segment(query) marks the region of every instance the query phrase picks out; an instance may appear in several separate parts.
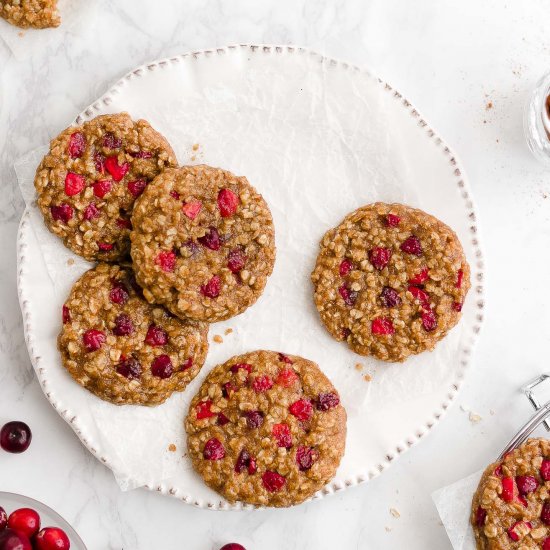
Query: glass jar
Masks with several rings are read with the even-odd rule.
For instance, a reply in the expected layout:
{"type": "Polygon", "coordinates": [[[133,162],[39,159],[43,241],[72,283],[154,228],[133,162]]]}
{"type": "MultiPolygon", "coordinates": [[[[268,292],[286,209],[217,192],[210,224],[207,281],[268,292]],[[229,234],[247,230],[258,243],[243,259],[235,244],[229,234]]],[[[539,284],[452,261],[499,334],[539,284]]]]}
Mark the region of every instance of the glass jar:
{"type": "Polygon", "coordinates": [[[537,83],[531,95],[525,110],[524,119],[524,128],[528,145],[530,149],[538,160],[550,167],[550,73],[546,73],[537,83]]]}

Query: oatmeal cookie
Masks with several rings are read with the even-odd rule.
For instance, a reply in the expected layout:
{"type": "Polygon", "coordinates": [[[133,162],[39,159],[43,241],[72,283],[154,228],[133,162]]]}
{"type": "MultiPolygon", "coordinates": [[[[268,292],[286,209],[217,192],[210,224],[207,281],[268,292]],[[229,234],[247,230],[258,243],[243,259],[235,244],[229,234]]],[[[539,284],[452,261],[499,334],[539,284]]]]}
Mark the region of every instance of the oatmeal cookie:
{"type": "Polygon", "coordinates": [[[333,386],[316,364],[303,358],[270,351],[257,351],[234,357],[211,371],[192,401],[185,423],[188,439],[188,450],[195,469],[208,485],[231,502],[240,501],[253,505],[284,507],[300,503],[319,490],[334,476],[344,452],[346,431],[346,413],[333,386]]]}
{"type": "Polygon", "coordinates": [[[275,241],[272,217],[266,202],[248,182],[245,177],[237,177],[224,170],[202,165],[165,170],[145,191],[136,203],[132,219],[133,224],[131,253],[137,280],[144,290],[146,300],[164,305],[177,316],[200,321],[214,322],[224,320],[241,313],[259,298],[272,271],[275,259],[275,241]]]}
{"type": "Polygon", "coordinates": [[[9,23],[22,28],[35,28],[39,29],[59,26],[60,22],[60,18],[57,11],[57,0],[0,0],[0,17],[6,19],[9,23]]]}
{"type": "Polygon", "coordinates": [[[522,550],[534,549],[550,550],[550,441],[543,439],[531,439],[506,455],[502,461],[491,464],[483,474],[472,502],[471,523],[473,527],[478,550],[522,550]]]}
{"type": "Polygon", "coordinates": [[[130,244],[131,214],[135,200],[143,191],[149,182],[167,167],[176,165],[175,155],[165,138],[157,132],[144,120],[133,121],[127,113],[99,116],[81,126],[68,128],[51,142],[49,152],[38,167],[35,179],[38,202],[48,228],[63,240],[64,244],[74,252],[88,260],[117,261],[128,255],[130,244]]]}
{"type": "Polygon", "coordinates": [[[143,298],[130,268],[103,263],[85,273],[74,285],[62,311],[63,326],[58,339],[58,347],[61,353],[63,365],[78,383],[101,398],[116,404],[131,404],[154,405],[164,402],[174,391],[182,391],[198,373],[206,358],[208,325],[204,323],[184,322],[170,315],[164,308],[148,304],[143,298]]]}
{"type": "Polygon", "coordinates": [[[409,355],[432,349],[460,319],[462,306],[470,285],[470,270],[457,236],[448,226],[425,212],[404,205],[376,203],[358,209],[347,216],[340,225],[325,234],[320,244],[320,250],[312,277],[315,302],[324,325],[335,339],[346,342],[353,351],[361,355],[371,355],[386,361],[404,361],[409,355]]]}

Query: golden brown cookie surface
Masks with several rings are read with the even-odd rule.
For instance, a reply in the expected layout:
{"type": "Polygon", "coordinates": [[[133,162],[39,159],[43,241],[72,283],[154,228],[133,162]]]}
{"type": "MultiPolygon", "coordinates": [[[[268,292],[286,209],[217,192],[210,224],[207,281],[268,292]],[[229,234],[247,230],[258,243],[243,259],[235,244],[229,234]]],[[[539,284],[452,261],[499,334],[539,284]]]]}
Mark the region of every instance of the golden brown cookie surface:
{"type": "Polygon", "coordinates": [[[312,275],[315,303],[325,327],[338,340],[346,342],[352,350],[361,355],[371,355],[386,361],[404,361],[409,355],[432,349],[460,319],[462,306],[470,285],[470,270],[457,236],[448,226],[425,212],[398,204],[375,203],[358,209],[347,216],[339,226],[328,231],[322,239],[316,265],[312,275]]]}
{"type": "Polygon", "coordinates": [[[257,351],[234,357],[211,371],[192,401],[185,423],[188,439],[188,450],[195,469],[208,485],[232,502],[239,501],[258,506],[290,506],[302,502],[324,486],[334,476],[344,452],[346,431],[346,414],[336,390],[316,364],[300,357],[269,351],[257,351]]]}
{"type": "Polygon", "coordinates": [[[60,23],[60,18],[57,11],[57,0],[0,0],[0,17],[6,19],[9,23],[22,28],[35,28],[39,29],[51,27],[57,27],[60,23]]]}

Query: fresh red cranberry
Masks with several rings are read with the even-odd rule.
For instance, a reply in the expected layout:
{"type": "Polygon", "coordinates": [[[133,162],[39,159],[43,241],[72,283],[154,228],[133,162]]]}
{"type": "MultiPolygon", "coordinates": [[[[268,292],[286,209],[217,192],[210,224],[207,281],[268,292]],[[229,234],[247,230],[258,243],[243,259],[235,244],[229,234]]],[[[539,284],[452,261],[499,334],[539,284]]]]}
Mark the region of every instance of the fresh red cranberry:
{"type": "Polygon", "coordinates": [[[115,282],[109,294],[109,297],[112,302],[121,305],[127,302],[129,298],[129,293],[127,288],[125,284],[121,282],[115,282]]]}
{"type": "Polygon", "coordinates": [[[308,421],[311,417],[313,413],[313,407],[310,401],[305,399],[300,399],[289,406],[289,412],[299,420],[302,421],[308,421]]]}
{"type": "Polygon", "coordinates": [[[229,269],[232,273],[237,273],[241,271],[244,267],[246,263],[247,258],[242,248],[235,248],[229,251],[227,265],[229,269]]]}
{"type": "Polygon", "coordinates": [[[73,208],[68,204],[64,203],[56,206],[51,206],[50,209],[51,214],[54,221],[60,221],[66,224],[72,219],[74,213],[73,208]]]}
{"type": "Polygon", "coordinates": [[[274,383],[270,376],[266,375],[263,375],[255,378],[252,384],[252,388],[258,393],[265,392],[273,387],[274,383]]]}
{"type": "Polygon", "coordinates": [[[40,530],[40,516],[36,511],[30,508],[21,508],[14,511],[9,515],[8,522],[8,527],[16,531],[25,535],[30,539],[40,530]]]}
{"type": "Polygon", "coordinates": [[[100,251],[109,251],[113,250],[114,246],[114,244],[112,243],[101,242],[97,242],[98,247],[100,251]]]}
{"type": "Polygon", "coordinates": [[[511,502],[515,499],[516,493],[516,488],[515,481],[513,477],[504,477],[502,480],[502,491],[501,495],[502,499],[506,502],[511,502]]]}
{"type": "Polygon", "coordinates": [[[235,464],[234,471],[237,473],[241,473],[246,469],[250,475],[256,472],[256,462],[255,460],[246,449],[243,448],[240,453],[235,464]]]}
{"type": "Polygon", "coordinates": [[[65,305],[63,305],[62,308],[62,320],[63,324],[66,324],[70,322],[71,320],[71,314],[69,308],[65,305]]]}
{"type": "Polygon", "coordinates": [[[249,411],[245,413],[247,425],[250,429],[255,429],[260,428],[264,421],[264,414],[260,411],[249,411]]]}
{"type": "Polygon", "coordinates": [[[122,141],[121,139],[116,137],[112,132],[107,132],[103,137],[103,147],[110,149],[117,149],[121,147],[122,145],[122,141]]]}
{"type": "Polygon", "coordinates": [[[35,546],[35,550],[70,550],[70,542],[68,537],[62,529],[55,527],[46,527],[37,534],[34,541],[35,546]]]}
{"type": "Polygon", "coordinates": [[[221,426],[223,426],[230,422],[229,418],[222,412],[219,412],[217,415],[217,421],[216,423],[221,426]]]}
{"type": "Polygon", "coordinates": [[[462,310],[463,304],[459,302],[454,302],[452,305],[452,309],[457,312],[461,312],[462,310]]]}
{"type": "Polygon", "coordinates": [[[217,201],[221,216],[224,217],[229,217],[233,215],[237,210],[239,203],[239,198],[234,192],[229,189],[225,188],[219,192],[217,201]]]}
{"type": "Polygon", "coordinates": [[[176,264],[176,254],[172,251],[160,251],[155,260],[155,264],[160,266],[163,271],[168,272],[173,272],[175,268],[176,264]]]}
{"type": "Polygon", "coordinates": [[[483,507],[479,506],[476,511],[475,516],[475,522],[478,527],[482,527],[484,525],[486,516],[487,516],[487,512],[483,507]]]}
{"type": "Polygon", "coordinates": [[[462,269],[459,269],[457,273],[456,289],[457,288],[461,288],[462,286],[463,279],[464,273],[462,269]]]}
{"type": "Polygon", "coordinates": [[[0,505],[0,531],[3,531],[7,526],[8,521],[8,517],[6,511],[0,505]]]}
{"type": "Polygon", "coordinates": [[[383,306],[389,308],[396,307],[400,306],[402,301],[400,296],[398,292],[394,289],[388,286],[384,286],[380,295],[380,300],[383,306]]]}
{"type": "Polygon", "coordinates": [[[96,171],[102,174],[105,174],[105,157],[102,153],[98,152],[97,151],[94,155],[94,164],[96,171]]]}
{"type": "Polygon", "coordinates": [[[277,384],[281,386],[286,388],[291,387],[294,383],[298,381],[299,377],[297,373],[291,368],[283,368],[279,373],[276,380],[277,384]]]}
{"type": "Polygon", "coordinates": [[[92,352],[96,351],[101,348],[106,341],[106,336],[102,331],[94,329],[90,329],[83,334],[83,341],[85,348],[87,352],[92,352]]]}
{"type": "Polygon", "coordinates": [[[425,266],[421,271],[413,276],[409,281],[410,284],[415,285],[419,285],[424,283],[429,277],[429,269],[425,266]]]}
{"type": "Polygon", "coordinates": [[[201,285],[200,290],[203,295],[210,298],[214,298],[218,297],[221,290],[221,280],[219,276],[215,275],[204,285],[201,285]]]}
{"type": "Polygon", "coordinates": [[[198,403],[195,408],[197,420],[207,419],[215,416],[215,413],[211,409],[212,404],[213,404],[211,400],[207,400],[198,403]]]}
{"type": "Polygon", "coordinates": [[[430,299],[429,294],[420,288],[416,286],[410,285],[407,290],[412,294],[414,298],[420,302],[423,308],[428,309],[430,308],[430,299]]]}
{"type": "Polygon", "coordinates": [[[225,449],[222,443],[216,438],[210,438],[205,444],[203,451],[203,457],[207,460],[219,460],[225,458],[225,449]]]}
{"type": "Polygon", "coordinates": [[[80,132],[75,132],[70,136],[68,148],[69,154],[72,159],[80,158],[83,154],[85,150],[86,144],[86,139],[84,135],[80,132]]]}
{"type": "Polygon", "coordinates": [[[65,193],[69,196],[73,196],[78,194],[84,189],[86,181],[84,176],[72,172],[68,172],[65,179],[65,193]]]}
{"type": "Polygon", "coordinates": [[[173,371],[173,367],[172,362],[169,356],[164,354],[155,358],[152,363],[151,368],[152,375],[165,380],[172,375],[173,371]]]}
{"type": "Polygon", "coordinates": [[[542,478],[546,481],[550,480],[550,460],[543,459],[541,467],[540,470],[540,474],[542,478]]]}
{"type": "Polygon", "coordinates": [[[240,363],[238,364],[232,365],[230,368],[231,372],[235,374],[241,369],[245,370],[250,374],[253,368],[252,364],[240,363]]]}
{"type": "Polygon", "coordinates": [[[114,181],[118,182],[122,180],[130,168],[128,163],[119,164],[117,156],[113,155],[105,159],[104,164],[106,170],[112,177],[114,181]]]}
{"type": "Polygon", "coordinates": [[[424,329],[428,332],[435,330],[437,326],[438,322],[437,315],[431,310],[423,312],[421,317],[422,319],[422,325],[424,329]]]}
{"type": "Polygon", "coordinates": [[[112,186],[112,182],[109,180],[100,180],[93,183],[93,191],[95,196],[99,198],[104,198],[111,190],[112,186]]]}
{"type": "Polygon", "coordinates": [[[160,327],[156,325],[152,324],[148,329],[145,339],[145,343],[151,346],[162,346],[167,344],[168,340],[168,335],[165,330],[160,327]]]}
{"type": "Polygon", "coordinates": [[[134,357],[129,357],[120,360],[122,361],[116,366],[116,372],[121,375],[128,379],[139,379],[142,371],[142,367],[139,361],[134,357]]]}
{"type": "Polygon", "coordinates": [[[219,549],[222,550],[246,550],[243,546],[237,543],[228,543],[219,549]]]}
{"type": "Polygon", "coordinates": [[[382,247],[378,247],[373,249],[369,253],[369,261],[377,270],[381,270],[385,268],[388,264],[391,258],[392,254],[391,249],[382,247]]]}
{"type": "Polygon", "coordinates": [[[386,217],[386,222],[389,227],[397,227],[399,224],[401,220],[402,219],[398,216],[390,213],[386,217]]]}
{"type": "Polygon", "coordinates": [[[32,440],[32,433],[29,427],[26,423],[19,421],[12,421],[5,424],[0,431],[0,447],[6,451],[12,453],[21,453],[27,450],[32,440]]]}
{"type": "Polygon", "coordinates": [[[541,513],[541,520],[544,524],[549,525],[550,525],[550,501],[546,501],[543,506],[541,513]]]}
{"type": "Polygon", "coordinates": [[[534,476],[516,476],[516,482],[518,490],[521,495],[525,495],[530,493],[534,491],[538,488],[538,482],[534,476]]]}
{"type": "Polygon", "coordinates": [[[278,446],[284,448],[288,448],[292,447],[292,436],[290,428],[287,424],[283,423],[278,424],[274,424],[272,428],[272,434],[276,441],[278,446]]]}
{"type": "Polygon", "coordinates": [[[542,550],[550,550],[550,537],[549,537],[545,539],[542,546],[542,550]]]}
{"type": "Polygon", "coordinates": [[[284,486],[286,482],[285,478],[277,472],[267,470],[262,476],[262,481],[263,485],[268,492],[277,492],[281,490],[284,486]]]}
{"type": "Polygon", "coordinates": [[[340,401],[339,397],[336,393],[328,392],[326,393],[320,393],[317,398],[316,405],[317,409],[321,411],[326,411],[339,405],[340,401]]]}
{"type": "Polygon", "coordinates": [[[421,256],[423,252],[422,246],[420,241],[415,235],[411,235],[401,244],[400,249],[404,252],[412,255],[421,256]]]}
{"type": "Polygon", "coordinates": [[[310,469],[318,458],[319,454],[317,450],[313,448],[304,446],[298,446],[296,453],[296,462],[298,466],[300,471],[305,471],[310,469]]]}
{"type": "Polygon", "coordinates": [[[215,251],[220,250],[221,244],[219,233],[215,227],[210,226],[208,230],[204,236],[198,238],[198,242],[205,247],[215,251]]]}
{"type": "Polygon", "coordinates": [[[338,290],[340,295],[344,301],[347,306],[353,306],[356,302],[358,296],[358,292],[352,290],[346,285],[342,285],[338,290]]]}
{"type": "Polygon", "coordinates": [[[187,203],[183,204],[182,209],[184,213],[189,219],[194,220],[198,215],[202,209],[202,205],[201,201],[194,200],[187,203]]]}
{"type": "Polygon", "coordinates": [[[345,277],[346,276],[351,272],[353,268],[353,264],[351,260],[350,260],[346,258],[340,263],[339,269],[339,273],[341,277],[345,277]]]}
{"type": "Polygon", "coordinates": [[[83,216],[84,220],[89,221],[96,218],[100,215],[100,212],[95,203],[91,203],[85,208],[83,216]]]}
{"type": "Polygon", "coordinates": [[[127,185],[128,189],[132,195],[132,196],[136,198],[140,196],[143,192],[147,186],[147,182],[146,181],[142,179],[137,179],[139,180],[129,181],[127,185]]]}
{"type": "Polygon", "coordinates": [[[113,333],[117,336],[126,336],[131,335],[134,331],[134,326],[132,321],[130,317],[124,313],[120,313],[115,319],[115,325],[113,329],[113,333]]]}
{"type": "MultiPolygon", "coordinates": [[[[0,532],[0,550],[33,550],[30,542],[28,538],[25,534],[21,533],[9,528],[8,528],[0,532]]],[[[38,550],[44,550],[38,547],[37,546],[38,550]]]]}
{"type": "Polygon", "coordinates": [[[381,335],[389,335],[394,334],[395,330],[392,322],[390,318],[384,317],[379,317],[372,320],[371,329],[372,334],[381,335]]]}

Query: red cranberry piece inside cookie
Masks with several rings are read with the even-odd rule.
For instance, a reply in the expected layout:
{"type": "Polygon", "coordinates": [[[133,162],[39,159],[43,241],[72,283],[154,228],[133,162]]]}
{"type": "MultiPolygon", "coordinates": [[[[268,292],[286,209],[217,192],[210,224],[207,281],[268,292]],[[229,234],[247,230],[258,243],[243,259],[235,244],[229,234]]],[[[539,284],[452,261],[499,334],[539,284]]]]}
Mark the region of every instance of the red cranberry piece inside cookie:
{"type": "Polygon", "coordinates": [[[87,352],[91,352],[99,350],[106,341],[106,337],[103,331],[95,330],[95,329],[91,329],[86,331],[83,335],[83,342],[87,352]]]}
{"type": "Polygon", "coordinates": [[[128,357],[121,360],[121,361],[116,368],[117,373],[129,379],[139,379],[141,375],[142,369],[140,362],[136,358],[132,357],[128,357]]]}
{"type": "MultiPolygon", "coordinates": [[[[184,213],[189,219],[193,220],[197,217],[200,212],[202,208],[202,202],[194,200],[184,204],[182,207],[184,213]]],[[[178,196],[179,198],[179,193],[178,196]]]]}
{"type": "Polygon", "coordinates": [[[151,366],[151,371],[153,375],[159,378],[164,379],[168,378],[172,375],[173,371],[173,365],[171,360],[169,356],[164,354],[155,358],[151,366]]]}
{"type": "Polygon", "coordinates": [[[79,194],[84,188],[86,184],[86,180],[84,176],[72,172],[68,172],[65,178],[65,193],[69,196],[73,196],[79,194]]]}
{"type": "Polygon", "coordinates": [[[267,470],[262,476],[262,480],[263,484],[267,491],[272,492],[277,492],[281,490],[285,485],[286,481],[285,477],[281,475],[277,472],[267,470]]]}
{"type": "Polygon", "coordinates": [[[420,240],[416,236],[412,235],[401,244],[400,249],[405,253],[417,256],[421,256],[423,253],[423,249],[420,240]]]}
{"type": "Polygon", "coordinates": [[[153,324],[148,329],[145,340],[146,343],[151,346],[162,346],[167,344],[168,340],[168,336],[165,330],[158,326],[153,324]]]}
{"type": "Polygon", "coordinates": [[[218,206],[222,217],[229,217],[235,214],[239,205],[239,198],[234,192],[229,189],[222,189],[218,195],[218,206]]]}
{"type": "Polygon", "coordinates": [[[291,414],[301,421],[306,421],[310,419],[313,413],[313,407],[310,401],[305,399],[301,399],[290,405],[289,410],[291,414]]]}
{"type": "Polygon", "coordinates": [[[52,218],[56,221],[60,221],[66,224],[73,218],[74,210],[70,205],[66,204],[56,205],[50,207],[51,214],[52,218]]]}
{"type": "Polygon", "coordinates": [[[318,454],[317,450],[311,447],[301,446],[297,448],[296,455],[296,462],[300,470],[301,471],[305,471],[310,469],[318,458],[318,454]]]}
{"type": "Polygon", "coordinates": [[[203,457],[207,460],[219,460],[225,458],[225,449],[222,443],[216,438],[212,438],[207,441],[204,447],[203,453],[203,457]]]}
{"type": "Polygon", "coordinates": [[[392,255],[392,251],[388,248],[379,247],[375,248],[369,252],[369,260],[374,267],[378,270],[382,270],[387,266],[390,261],[392,255]]]}
{"type": "Polygon", "coordinates": [[[85,150],[86,146],[86,139],[83,133],[79,132],[75,132],[70,136],[68,149],[70,157],[73,159],[80,158],[83,154],[85,150]]]}
{"type": "Polygon", "coordinates": [[[279,424],[274,424],[272,428],[272,434],[277,443],[278,447],[288,448],[292,447],[292,436],[290,428],[287,424],[281,423],[279,424]]]}

